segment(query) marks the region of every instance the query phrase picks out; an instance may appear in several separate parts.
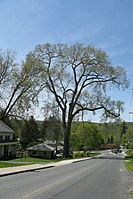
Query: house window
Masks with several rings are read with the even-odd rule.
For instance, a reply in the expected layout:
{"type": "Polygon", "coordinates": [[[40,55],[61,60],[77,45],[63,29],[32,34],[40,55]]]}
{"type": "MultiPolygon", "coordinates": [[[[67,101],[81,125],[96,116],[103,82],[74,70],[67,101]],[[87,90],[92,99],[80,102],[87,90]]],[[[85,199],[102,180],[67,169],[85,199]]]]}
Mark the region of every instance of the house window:
{"type": "Polygon", "coordinates": [[[3,139],[3,135],[0,135],[0,141],[4,140],[3,139]]]}
{"type": "Polygon", "coordinates": [[[8,141],[10,140],[10,135],[5,135],[5,140],[8,141]]]}
{"type": "Polygon", "coordinates": [[[15,140],[16,138],[15,134],[13,134],[13,138],[11,139],[15,140]]]}

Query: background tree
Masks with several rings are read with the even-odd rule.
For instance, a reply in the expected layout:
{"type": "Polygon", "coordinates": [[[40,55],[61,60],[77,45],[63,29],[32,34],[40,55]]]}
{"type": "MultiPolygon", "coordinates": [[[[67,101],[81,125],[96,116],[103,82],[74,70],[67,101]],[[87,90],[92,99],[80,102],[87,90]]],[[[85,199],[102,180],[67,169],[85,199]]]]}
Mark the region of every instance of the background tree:
{"type": "Polygon", "coordinates": [[[39,142],[40,138],[40,133],[39,128],[36,121],[35,120],[33,116],[31,116],[27,122],[26,120],[21,130],[20,141],[22,148],[22,149],[26,149],[27,147],[35,144],[39,142]]]}
{"type": "Polygon", "coordinates": [[[121,127],[121,136],[122,136],[126,134],[128,128],[126,123],[127,122],[123,121],[121,127]]]}
{"type": "Polygon", "coordinates": [[[127,136],[126,134],[122,136],[121,143],[122,146],[127,147],[128,143],[127,145],[128,141],[127,136]]]}
{"type": "Polygon", "coordinates": [[[0,73],[1,71],[0,78],[0,109],[2,112],[1,119],[6,121],[6,117],[11,116],[15,116],[13,117],[20,116],[24,116],[24,115],[32,106],[36,101],[37,103],[37,98],[38,94],[41,89],[41,79],[40,77],[41,75],[39,62],[36,61],[32,59],[31,58],[30,56],[26,57],[26,61],[19,65],[15,63],[15,59],[12,54],[8,52],[6,55],[0,54],[0,73]]]}
{"type": "Polygon", "coordinates": [[[113,135],[111,135],[110,142],[112,145],[114,143],[114,139],[113,135]]]}
{"type": "Polygon", "coordinates": [[[79,134],[76,133],[78,132],[73,132],[75,133],[71,133],[70,140],[70,148],[74,151],[80,151],[81,149],[81,143],[79,134]]]}
{"type": "MultiPolygon", "coordinates": [[[[14,70],[16,66],[15,60],[14,58],[14,54],[13,52],[8,50],[9,51],[5,51],[5,52],[0,49],[0,88],[3,89],[1,88],[6,87],[6,85],[10,83],[11,79],[11,75],[14,70]]],[[[0,91],[0,98],[3,99],[3,97],[0,91]]]]}
{"type": "Polygon", "coordinates": [[[83,147],[83,149],[88,150],[96,149],[100,148],[100,147],[102,143],[103,142],[102,137],[99,133],[98,128],[94,125],[90,123],[88,125],[87,123],[83,126],[82,127],[80,133],[80,137],[81,143],[83,147]]]}
{"type": "MultiPolygon", "coordinates": [[[[0,51],[0,118],[4,118],[4,107],[2,106],[7,105],[5,93],[5,89],[11,85],[12,79],[12,74],[16,69],[16,65],[14,55],[15,54],[11,51],[5,51],[5,52],[1,50],[0,51]]],[[[8,119],[8,118],[4,121],[6,122],[8,119]]]]}
{"type": "Polygon", "coordinates": [[[48,123],[46,119],[40,124],[40,133],[41,141],[43,141],[47,139],[47,133],[48,123]]]}
{"type": "Polygon", "coordinates": [[[109,136],[108,139],[107,143],[109,144],[113,144],[114,142],[114,138],[112,134],[110,138],[109,136]]]}
{"type": "Polygon", "coordinates": [[[55,140],[57,142],[60,140],[62,140],[62,130],[61,121],[55,116],[50,116],[47,121],[48,127],[47,126],[47,131],[51,139],[55,140]]]}
{"type": "Polygon", "coordinates": [[[41,138],[42,140],[46,140],[46,139],[55,141],[59,142],[57,141],[62,140],[63,136],[62,127],[61,122],[59,118],[55,116],[51,116],[47,118],[46,117],[41,126],[41,138]]]}
{"type": "Polygon", "coordinates": [[[127,143],[126,144],[127,148],[132,149],[133,149],[133,129],[129,129],[129,131],[128,129],[126,133],[126,137],[127,143]]]}
{"type": "Polygon", "coordinates": [[[74,45],[70,46],[62,44],[55,45],[49,44],[45,44],[43,45],[38,45],[33,52],[29,53],[33,60],[37,59],[40,63],[44,69],[43,72],[44,77],[43,80],[49,94],[57,104],[60,109],[62,117],[62,123],[64,134],[64,156],[69,158],[69,153],[70,147],[69,142],[71,130],[71,126],[72,122],[77,115],[82,114],[87,111],[90,111],[94,113],[98,110],[102,110],[104,116],[114,118],[120,116],[120,111],[122,111],[122,102],[116,101],[111,100],[107,94],[108,86],[111,87],[111,86],[124,89],[128,87],[128,82],[125,71],[122,67],[118,66],[112,66],[105,52],[100,49],[90,46],[86,46],[79,44],[74,45]]]}

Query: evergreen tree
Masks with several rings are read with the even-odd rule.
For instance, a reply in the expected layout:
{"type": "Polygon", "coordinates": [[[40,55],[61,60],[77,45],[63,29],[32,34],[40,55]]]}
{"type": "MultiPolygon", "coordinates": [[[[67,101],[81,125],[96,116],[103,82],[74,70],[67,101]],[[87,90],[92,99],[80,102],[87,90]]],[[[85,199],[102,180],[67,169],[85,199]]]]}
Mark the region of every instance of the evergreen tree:
{"type": "Polygon", "coordinates": [[[113,135],[111,135],[110,142],[112,145],[114,143],[114,139],[113,135]]]}
{"type": "Polygon", "coordinates": [[[125,135],[127,131],[128,128],[126,122],[124,120],[122,123],[121,131],[121,135],[125,135]]]}
{"type": "Polygon", "coordinates": [[[33,116],[32,115],[28,121],[25,121],[25,122],[21,130],[21,144],[22,148],[26,149],[28,147],[26,146],[32,145],[39,142],[40,134],[40,132],[37,124],[33,116]]]}

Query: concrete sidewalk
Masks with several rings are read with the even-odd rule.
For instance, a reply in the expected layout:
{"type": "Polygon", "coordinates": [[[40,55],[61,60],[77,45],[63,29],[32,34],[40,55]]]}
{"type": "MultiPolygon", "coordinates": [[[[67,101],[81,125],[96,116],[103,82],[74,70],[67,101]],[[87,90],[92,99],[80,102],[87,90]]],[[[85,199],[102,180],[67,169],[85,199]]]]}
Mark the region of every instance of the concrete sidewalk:
{"type": "Polygon", "coordinates": [[[83,161],[84,161],[94,158],[92,157],[88,157],[86,158],[74,159],[68,160],[64,160],[56,163],[44,164],[46,165],[42,164],[34,164],[21,166],[11,167],[4,168],[0,168],[0,177],[10,175],[21,173],[33,171],[38,170],[50,168],[59,166],[69,164],[78,162],[83,161]]]}

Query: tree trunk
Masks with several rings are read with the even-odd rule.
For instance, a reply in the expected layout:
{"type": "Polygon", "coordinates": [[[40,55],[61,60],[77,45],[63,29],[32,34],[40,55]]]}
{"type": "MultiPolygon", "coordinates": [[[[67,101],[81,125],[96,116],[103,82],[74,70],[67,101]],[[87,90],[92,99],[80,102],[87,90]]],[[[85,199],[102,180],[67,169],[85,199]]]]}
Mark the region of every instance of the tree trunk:
{"type": "Polygon", "coordinates": [[[70,156],[70,147],[69,142],[70,134],[70,130],[67,128],[65,128],[64,131],[64,156],[65,158],[69,158],[70,156]]]}

